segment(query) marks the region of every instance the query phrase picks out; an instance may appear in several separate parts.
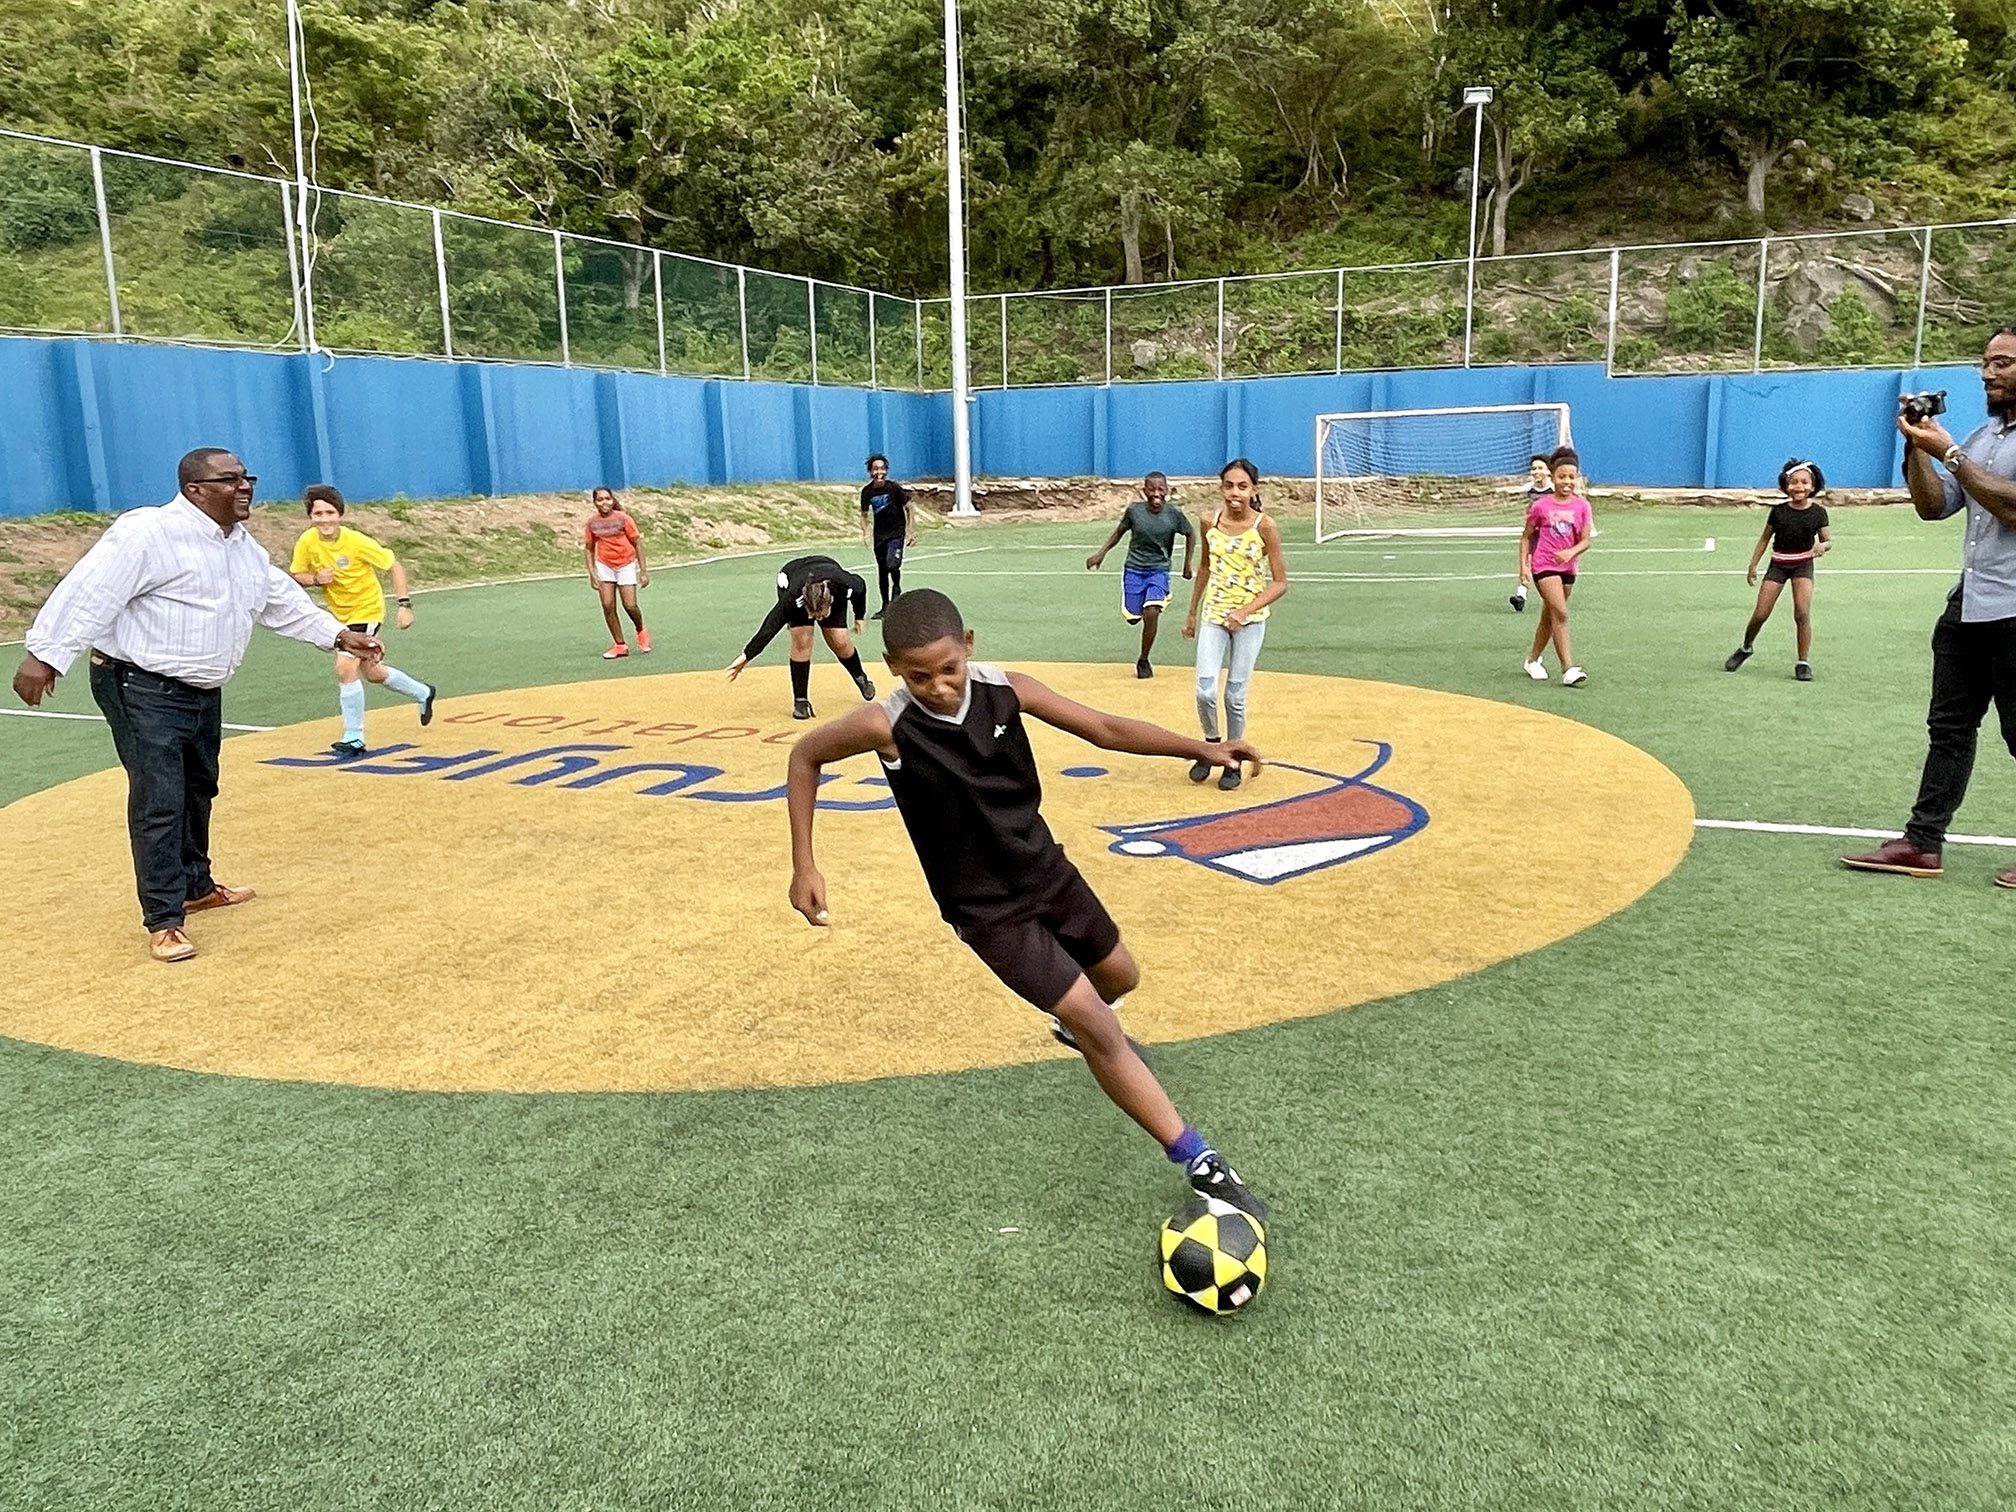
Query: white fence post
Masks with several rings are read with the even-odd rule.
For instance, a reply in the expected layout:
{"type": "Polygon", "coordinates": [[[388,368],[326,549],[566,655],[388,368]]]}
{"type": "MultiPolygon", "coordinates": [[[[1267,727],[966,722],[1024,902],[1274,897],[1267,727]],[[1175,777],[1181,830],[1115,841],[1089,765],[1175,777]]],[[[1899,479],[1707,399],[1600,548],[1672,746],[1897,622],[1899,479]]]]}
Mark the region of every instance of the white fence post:
{"type": "Polygon", "coordinates": [[[1922,363],[1931,270],[1933,227],[1927,226],[1924,231],[1925,242],[1922,252],[1916,327],[1914,339],[1913,368],[1917,369],[1922,363]]]}
{"type": "Polygon", "coordinates": [[[123,322],[119,298],[102,167],[102,152],[94,145],[89,153],[100,238],[102,263],[108,296],[108,312],[112,335],[116,338],[123,337],[123,322]]]}
{"type": "Polygon", "coordinates": [[[816,283],[807,277],[808,317],[808,335],[810,358],[811,383],[818,385],[818,349],[816,283]]]}
{"type": "Polygon", "coordinates": [[[868,339],[870,363],[870,389],[879,388],[878,354],[875,304],[876,294],[871,288],[868,292],[868,339]]]}
{"type": "Polygon", "coordinates": [[[1606,376],[1614,374],[1618,331],[1618,321],[1620,290],[1620,270],[1621,254],[1619,249],[1613,248],[1610,253],[1609,268],[1608,312],[1606,346],[1606,376]]]}
{"type": "Polygon", "coordinates": [[[437,287],[437,294],[442,331],[443,354],[451,359],[455,356],[450,311],[449,288],[445,257],[441,211],[437,207],[430,212],[437,287]]]}
{"type": "Polygon", "coordinates": [[[662,252],[657,249],[652,249],[654,304],[656,315],[656,330],[658,369],[661,376],[667,373],[665,322],[662,283],[662,252]]]}
{"type": "Polygon", "coordinates": [[[1104,380],[1106,385],[1111,386],[1113,379],[1113,371],[1112,288],[1109,284],[1104,290],[1104,341],[1105,349],[1104,380]]]}
{"type": "Polygon", "coordinates": [[[1344,305],[1345,283],[1343,268],[1336,271],[1335,286],[1336,309],[1335,314],[1335,373],[1341,375],[1344,334],[1344,305]]]}
{"type": "Polygon", "coordinates": [[[1008,297],[1005,292],[1000,295],[999,329],[1001,372],[1001,386],[1005,391],[1009,386],[1008,331],[1008,297]]]}
{"type": "Polygon", "coordinates": [[[1221,381],[1224,377],[1225,355],[1225,322],[1224,301],[1226,280],[1221,276],[1216,282],[1216,357],[1215,376],[1221,381]]]}
{"type": "Polygon", "coordinates": [[[283,233],[287,250],[294,322],[300,349],[304,351],[310,350],[309,334],[304,323],[300,261],[297,254],[291,185],[283,181],[280,185],[281,202],[283,214],[283,233]]]}
{"type": "Polygon", "coordinates": [[[748,332],[748,312],[745,268],[738,266],[736,270],[740,346],[742,371],[742,377],[746,382],[751,376],[751,365],[748,332]]]}
{"type": "Polygon", "coordinates": [[[922,305],[924,301],[921,298],[913,301],[913,327],[915,338],[917,387],[920,392],[925,389],[924,347],[922,328],[922,305]]]}
{"type": "Polygon", "coordinates": [[[563,365],[571,365],[571,348],[567,309],[566,288],[561,233],[556,230],[551,233],[553,251],[559,331],[563,365]]]}
{"type": "Polygon", "coordinates": [[[1768,273],[1769,237],[1759,240],[1759,265],[1753,346],[1753,373],[1761,370],[1761,359],[1768,288],[1768,273]]]}

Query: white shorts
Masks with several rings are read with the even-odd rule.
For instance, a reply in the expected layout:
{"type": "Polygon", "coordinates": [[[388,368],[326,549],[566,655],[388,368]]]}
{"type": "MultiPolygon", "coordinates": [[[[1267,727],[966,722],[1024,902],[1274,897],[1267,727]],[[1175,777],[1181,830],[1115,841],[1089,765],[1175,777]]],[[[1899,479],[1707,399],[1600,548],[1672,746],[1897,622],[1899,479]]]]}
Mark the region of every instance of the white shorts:
{"type": "Polygon", "coordinates": [[[638,564],[634,561],[612,568],[598,559],[594,563],[594,573],[597,582],[614,584],[620,586],[636,586],[638,582],[638,564]]]}

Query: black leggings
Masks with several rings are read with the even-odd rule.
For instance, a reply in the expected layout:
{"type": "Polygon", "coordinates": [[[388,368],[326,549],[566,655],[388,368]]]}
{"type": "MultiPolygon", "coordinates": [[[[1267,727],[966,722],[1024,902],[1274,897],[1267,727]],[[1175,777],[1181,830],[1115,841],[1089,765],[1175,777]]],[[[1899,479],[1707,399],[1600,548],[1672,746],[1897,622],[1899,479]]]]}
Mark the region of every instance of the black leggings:
{"type": "Polygon", "coordinates": [[[904,549],[904,539],[899,535],[877,539],[874,543],[878,577],[878,588],[883,608],[887,608],[892,598],[901,594],[901,571],[904,549]]]}

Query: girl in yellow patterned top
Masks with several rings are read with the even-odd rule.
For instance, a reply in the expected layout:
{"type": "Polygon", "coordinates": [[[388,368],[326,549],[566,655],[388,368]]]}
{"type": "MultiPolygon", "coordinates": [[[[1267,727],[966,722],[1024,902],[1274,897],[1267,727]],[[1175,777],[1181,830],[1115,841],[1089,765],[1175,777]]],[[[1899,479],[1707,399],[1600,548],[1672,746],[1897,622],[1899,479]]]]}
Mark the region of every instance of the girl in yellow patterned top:
{"type": "MultiPolygon", "coordinates": [[[[1226,464],[1220,474],[1222,509],[1207,524],[1184,636],[1197,639],[1196,690],[1200,726],[1207,743],[1219,740],[1219,680],[1224,673],[1225,738],[1240,740],[1245,732],[1247,688],[1263,642],[1270,605],[1287,590],[1287,578],[1277,525],[1260,512],[1258,469],[1241,457],[1226,464]]],[[[1215,765],[1200,760],[1188,770],[1192,782],[1205,782],[1215,765]]],[[[1241,785],[1238,770],[1223,767],[1218,786],[1229,791],[1241,785]]]]}

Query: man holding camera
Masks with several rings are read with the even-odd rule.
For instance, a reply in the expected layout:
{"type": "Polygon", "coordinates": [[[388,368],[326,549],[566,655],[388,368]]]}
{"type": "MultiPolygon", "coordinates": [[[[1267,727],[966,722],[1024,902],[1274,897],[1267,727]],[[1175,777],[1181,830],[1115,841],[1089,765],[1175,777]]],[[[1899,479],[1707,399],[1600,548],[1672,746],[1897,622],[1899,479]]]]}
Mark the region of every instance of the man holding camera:
{"type": "MultiPolygon", "coordinates": [[[[1919,517],[1936,521],[1966,513],[1963,571],[1932,636],[1933,672],[1928,722],[1929,746],[1916,804],[1903,836],[1868,854],[1843,858],[1845,867],[1923,877],[1940,876],[1944,838],[1970,781],[1980,723],[1993,705],[2010,752],[2016,755],[2016,324],[1998,329],[1986,346],[1980,369],[1990,419],[1959,444],[1934,417],[1944,408],[1939,396],[1905,396],[1897,426],[1909,442],[1904,473],[1919,517]]],[[[2016,866],[1996,877],[1997,886],[2016,889],[2016,866]]]]}

